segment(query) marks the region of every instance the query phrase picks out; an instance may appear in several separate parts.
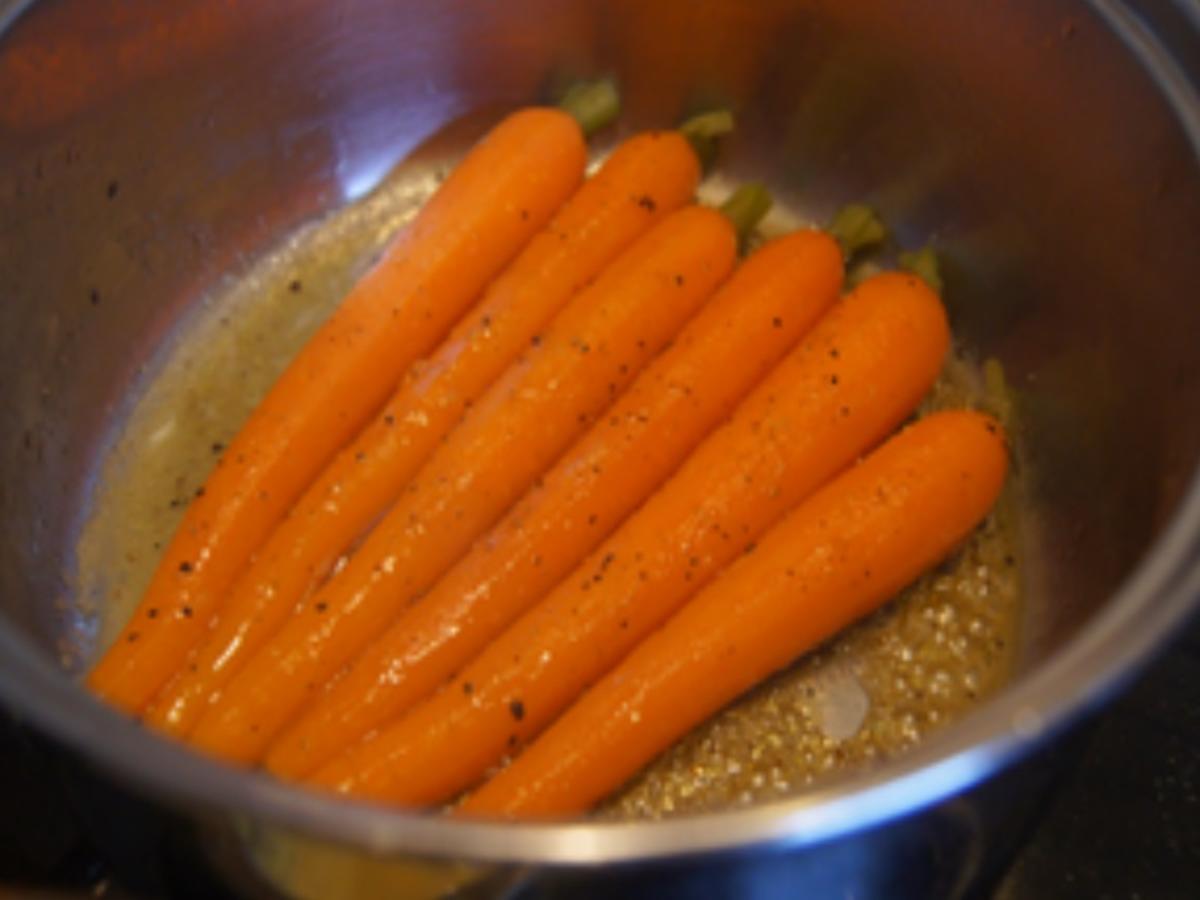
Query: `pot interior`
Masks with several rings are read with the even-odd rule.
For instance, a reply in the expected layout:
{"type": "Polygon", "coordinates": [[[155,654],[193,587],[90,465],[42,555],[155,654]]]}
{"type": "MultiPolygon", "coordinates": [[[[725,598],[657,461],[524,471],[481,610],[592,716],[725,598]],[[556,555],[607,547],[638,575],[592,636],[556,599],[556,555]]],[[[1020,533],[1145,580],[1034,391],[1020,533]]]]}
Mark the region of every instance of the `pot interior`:
{"type": "MultiPolygon", "coordinates": [[[[668,124],[697,109],[728,104],[739,121],[718,162],[725,178],[767,180],[780,204],[820,223],[850,200],[875,205],[902,246],[937,245],[955,334],[976,359],[1000,359],[1017,404],[1025,612],[1014,684],[1045,666],[1099,616],[1178,511],[1193,477],[1200,441],[1200,366],[1195,355],[1200,306],[1189,299],[1200,279],[1200,200],[1194,148],[1161,87],[1111,29],[1112,8],[1074,3],[922,4],[920,11],[882,0],[659,3],[537,0],[487,5],[369,0],[346,6],[300,0],[221,4],[63,0],[33,5],[0,40],[0,580],[4,625],[73,674],[97,652],[100,616],[78,589],[78,543],[106,460],[137,402],[214,297],[225,296],[313,222],[352,221],[357,243],[337,257],[346,264],[304,278],[314,309],[340,291],[439,168],[453,160],[499,111],[543,96],[571,78],[609,73],[620,81],[624,103],[622,131],[668,124]],[[401,162],[394,186],[370,195],[401,162]]],[[[271,373],[267,364],[244,394],[247,405],[271,373]]]]}

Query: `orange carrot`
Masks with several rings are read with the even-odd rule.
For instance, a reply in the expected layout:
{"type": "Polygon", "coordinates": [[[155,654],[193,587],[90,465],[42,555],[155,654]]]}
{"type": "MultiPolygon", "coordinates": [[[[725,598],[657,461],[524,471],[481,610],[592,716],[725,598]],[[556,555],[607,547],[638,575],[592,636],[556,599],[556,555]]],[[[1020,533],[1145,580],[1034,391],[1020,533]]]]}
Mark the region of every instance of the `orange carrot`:
{"type": "Polygon", "coordinates": [[[523,611],[553,586],[636,507],[799,339],[839,295],[843,268],[837,244],[823,232],[800,231],[767,244],[742,265],[665,353],[652,363],[606,415],[470,552],[431,589],[422,602],[401,616],[307,712],[282,735],[266,757],[266,765],[274,774],[293,779],[302,777],[375,726],[381,725],[429,694],[523,611]]]}
{"type": "Polygon", "coordinates": [[[554,314],[639,235],[690,199],[699,177],[698,162],[687,141],[675,131],[637,135],[622,144],[487,290],[482,300],[457,326],[431,359],[418,365],[419,374],[403,383],[371,425],[330,464],[289,513],[230,590],[230,596],[218,610],[214,627],[187,665],[152,704],[144,720],[163,731],[179,735],[191,729],[210,700],[253,652],[280,627],[295,605],[327,574],[335,560],[387,509],[468,407],[536,336],[554,314]]]}
{"type": "Polygon", "coordinates": [[[739,407],[730,422],[712,434],[665,485],[559,585],[430,698],[381,731],[348,749],[316,772],[310,782],[324,788],[406,806],[442,802],[476,782],[505,755],[533,737],[586,688],[678,608],[706,580],[755,541],[766,528],[896,427],[934,382],[950,340],[944,312],[936,296],[916,277],[887,273],[869,280],[835,307],[739,407]]]}
{"type": "Polygon", "coordinates": [[[189,740],[214,755],[237,761],[254,761],[302,704],[468,549],[475,537],[491,526],[577,436],[600,414],[731,270],[736,252],[736,234],[728,218],[713,210],[693,205],[670,215],[630,248],[552,322],[541,342],[492,386],[406,488],[402,496],[342,570],[298,609],[284,627],[230,680],[220,699],[203,714],[189,740]]]}
{"type": "Polygon", "coordinates": [[[381,406],[411,363],[430,349],[579,184],[587,158],[581,129],[565,111],[529,107],[506,118],[475,148],[288,367],[240,431],[186,513],[134,615],[87,679],[92,690],[124,711],[140,711],[206,631],[210,615],[243,565],[325,464],[381,406]]]}
{"type": "Polygon", "coordinates": [[[1008,456],[999,426],[988,417],[972,412],[948,412],[933,415],[906,429],[814,495],[769,532],[754,552],[744,555],[593,687],[514,761],[464,802],[459,811],[470,815],[557,816],[583,812],[618,787],[673,742],[749,688],[873,610],[947,555],[984,517],[997,498],[1005,476],[1008,456]]]}

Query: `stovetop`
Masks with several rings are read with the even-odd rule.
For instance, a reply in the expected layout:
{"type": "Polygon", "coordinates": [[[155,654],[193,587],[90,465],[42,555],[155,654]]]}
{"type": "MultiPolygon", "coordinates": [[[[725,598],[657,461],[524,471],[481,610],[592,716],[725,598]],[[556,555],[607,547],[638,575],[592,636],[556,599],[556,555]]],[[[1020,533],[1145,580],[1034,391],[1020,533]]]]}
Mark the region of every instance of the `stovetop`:
{"type": "MultiPolygon", "coordinates": [[[[991,900],[1096,900],[1100,898],[1151,900],[1200,897],[1200,625],[1199,621],[1096,721],[1079,762],[1061,785],[1029,841],[991,895],[991,900]]],[[[105,897],[114,900],[236,900],[235,894],[212,872],[196,849],[153,827],[122,834],[119,790],[101,800],[70,793],[58,778],[49,744],[0,711],[0,895],[51,898],[105,897]],[[99,848],[94,839],[98,823],[120,836],[99,848]]]]}

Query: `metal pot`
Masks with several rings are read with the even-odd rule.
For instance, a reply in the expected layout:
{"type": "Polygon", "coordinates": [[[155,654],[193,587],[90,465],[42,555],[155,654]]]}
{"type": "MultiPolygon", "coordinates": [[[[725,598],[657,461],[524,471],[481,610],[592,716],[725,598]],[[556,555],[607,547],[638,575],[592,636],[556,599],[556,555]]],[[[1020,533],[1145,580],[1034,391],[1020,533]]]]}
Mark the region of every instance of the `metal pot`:
{"type": "Polygon", "coordinates": [[[1199,285],[1200,12],[1194,3],[899,2],[540,0],[501,3],[416,2],[63,0],[0,3],[0,514],[0,693],[11,707],[103,771],[181,813],[207,834],[233,834],[259,871],[301,896],[332,896],[401,885],[415,892],[492,888],[557,870],[684,891],[683,872],[742,895],[806,889],[840,896],[963,895],[977,887],[1046,780],[1045,770],[1013,765],[1102,703],[1175,632],[1200,595],[1200,428],[1199,285]],[[90,699],[73,678],[92,627],[69,591],[73,542],[95,470],[141,368],[209,287],[308,219],[362,194],[433,129],[468,110],[529,101],[554,77],[601,72],[620,77],[630,127],[674,121],[690,104],[731,103],[741,124],[722,164],[731,174],[765,177],[779,197],[820,218],[851,198],[872,201],[911,246],[933,235],[944,254],[953,322],[964,343],[1004,362],[1022,405],[1021,470],[1026,496],[1028,618],[1018,671],[1009,689],[905,756],[785,802],[666,823],[514,826],[448,821],[343,803],[210,763],[153,737],[90,699]]]}

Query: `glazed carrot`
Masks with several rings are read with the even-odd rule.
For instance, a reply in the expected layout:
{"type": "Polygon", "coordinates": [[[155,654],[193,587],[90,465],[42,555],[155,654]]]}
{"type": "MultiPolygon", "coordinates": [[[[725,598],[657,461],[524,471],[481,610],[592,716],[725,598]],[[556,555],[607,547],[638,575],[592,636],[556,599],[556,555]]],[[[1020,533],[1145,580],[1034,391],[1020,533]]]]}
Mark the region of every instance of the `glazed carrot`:
{"type": "Polygon", "coordinates": [[[458,811],[476,816],[559,816],[583,812],[619,786],[681,736],[755,684],[873,610],[943,558],[971,532],[995,502],[1005,477],[1007,454],[999,425],[989,418],[973,412],[948,412],[931,415],[903,431],[806,501],[767,534],[753,553],[746,553],[592,688],[513,762],[465,801],[458,811]]]}
{"type": "Polygon", "coordinates": [[[179,666],[181,659],[204,635],[211,613],[245,563],[319,471],[384,402],[410,364],[433,347],[486,286],[548,220],[581,181],[587,153],[581,129],[566,112],[547,108],[526,108],[507,117],[477,145],[293,361],[247,421],[187,511],[132,618],[87,678],[92,690],[124,711],[138,712],[179,666]]]}
{"type": "Polygon", "coordinates": [[[431,589],[422,602],[403,614],[304,715],[284,732],[265,758],[268,769],[284,778],[298,779],[365,734],[428,695],[575,566],[673,470],[696,443],[732,411],[738,400],[793,346],[840,293],[843,262],[835,241],[819,231],[800,231],[768,243],[742,265],[661,357],[655,360],[607,413],[488,534],[431,589]]]}
{"type": "Polygon", "coordinates": [[[468,549],[620,392],[732,269],[737,238],[729,219],[713,210],[693,205],[672,214],[631,247],[553,321],[540,342],[488,390],[405,489],[401,497],[340,573],[309,598],[259,652],[249,659],[199,721],[189,740],[212,754],[236,761],[254,761],[302,704],[468,549]]]}
{"type": "Polygon", "coordinates": [[[563,581],[432,696],[393,723],[334,758],[309,780],[319,787],[405,806],[443,802],[478,781],[505,754],[525,743],[681,605],[712,575],[752,544],[766,528],[896,427],[934,382],[949,342],[944,311],[935,295],[916,277],[887,274],[871,279],[833,308],[801,343],[740,405],[731,420],[707,438],[668,482],[563,581]]]}
{"type": "Polygon", "coordinates": [[[340,452],[288,514],[230,590],[230,596],[217,611],[215,626],[171,684],[152,703],[144,721],[168,733],[183,734],[193,727],[204,708],[231,676],[282,624],[295,605],[326,575],[335,561],[394,500],[462,414],[531,341],[561,307],[637,237],[692,196],[699,177],[699,164],[687,141],[676,131],[638,134],[622,144],[495,281],[430,359],[417,365],[417,375],[405,381],[373,421],[350,446],[340,452]]]}

